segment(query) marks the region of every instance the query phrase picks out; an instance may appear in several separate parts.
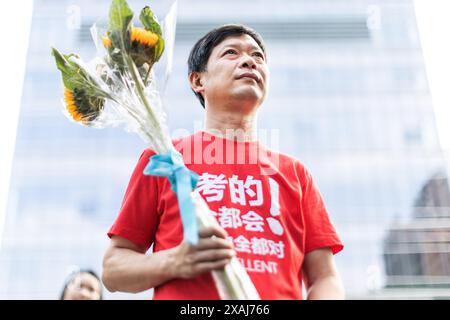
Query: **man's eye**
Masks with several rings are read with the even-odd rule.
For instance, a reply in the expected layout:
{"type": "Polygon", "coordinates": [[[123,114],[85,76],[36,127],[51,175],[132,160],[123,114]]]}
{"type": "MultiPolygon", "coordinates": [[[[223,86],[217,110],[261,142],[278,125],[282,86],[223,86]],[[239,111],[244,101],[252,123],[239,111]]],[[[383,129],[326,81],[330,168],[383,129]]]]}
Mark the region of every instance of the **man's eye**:
{"type": "Polygon", "coordinates": [[[264,55],[260,52],[256,52],[252,54],[255,55],[263,59],[264,57],[264,55]]]}
{"type": "Polygon", "coordinates": [[[236,52],[236,51],[232,49],[227,49],[229,50],[226,50],[225,54],[235,54],[236,52]]]}

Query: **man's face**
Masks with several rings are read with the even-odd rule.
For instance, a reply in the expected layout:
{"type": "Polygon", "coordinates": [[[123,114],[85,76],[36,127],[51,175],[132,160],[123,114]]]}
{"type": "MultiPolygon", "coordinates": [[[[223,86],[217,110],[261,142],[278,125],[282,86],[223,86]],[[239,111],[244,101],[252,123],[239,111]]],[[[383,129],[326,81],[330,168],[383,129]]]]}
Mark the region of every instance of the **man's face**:
{"type": "Polygon", "coordinates": [[[201,74],[202,87],[200,91],[205,99],[208,106],[223,106],[225,109],[231,105],[236,105],[244,111],[250,111],[259,106],[264,100],[266,93],[266,86],[268,75],[268,70],[264,53],[255,40],[247,34],[230,36],[217,45],[212,51],[208,61],[206,71],[201,74]]]}

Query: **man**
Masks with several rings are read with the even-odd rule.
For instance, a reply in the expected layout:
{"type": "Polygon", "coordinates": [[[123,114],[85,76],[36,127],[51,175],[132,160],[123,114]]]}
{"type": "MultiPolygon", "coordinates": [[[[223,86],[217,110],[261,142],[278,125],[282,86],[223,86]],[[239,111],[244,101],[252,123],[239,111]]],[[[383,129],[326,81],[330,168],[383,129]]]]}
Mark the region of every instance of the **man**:
{"type": "Polygon", "coordinates": [[[269,72],[267,65],[265,47],[261,38],[256,32],[242,25],[226,25],[209,32],[195,44],[188,58],[190,86],[205,109],[205,129],[175,142],[189,169],[200,175],[197,188],[222,227],[200,229],[200,239],[198,245],[191,245],[183,241],[182,229],[176,197],[167,178],[142,175],[143,170],[154,152],[149,149],[143,152],[132,176],[118,217],[108,234],[112,240],[104,258],[103,281],[108,290],[134,292],[155,288],[154,299],[219,299],[210,271],[223,268],[235,255],[246,269],[262,299],[302,299],[302,282],[306,283],[307,299],[340,299],[345,296],[332,256],[344,248],[330,220],[321,196],[310,174],[300,162],[292,157],[271,150],[259,143],[256,136],[257,112],[266,95],[269,72]],[[153,244],[153,254],[145,254],[153,244]]]}

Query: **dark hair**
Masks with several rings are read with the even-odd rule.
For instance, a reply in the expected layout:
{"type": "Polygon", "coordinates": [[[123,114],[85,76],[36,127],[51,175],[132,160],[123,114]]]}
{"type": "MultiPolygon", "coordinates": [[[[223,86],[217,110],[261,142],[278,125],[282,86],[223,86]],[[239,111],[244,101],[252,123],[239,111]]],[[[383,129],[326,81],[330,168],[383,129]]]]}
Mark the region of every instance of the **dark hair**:
{"type": "MultiPolygon", "coordinates": [[[[206,71],[207,63],[213,49],[224,40],[230,36],[247,34],[254,39],[265,54],[266,54],[265,47],[262,37],[255,31],[249,27],[241,24],[226,24],[210,31],[200,39],[196,43],[190,52],[188,60],[188,76],[193,72],[201,72],[206,71]]],[[[201,94],[194,91],[194,92],[204,109],[205,107],[205,102],[204,98],[201,94]]]]}
{"type": "Polygon", "coordinates": [[[99,281],[100,287],[100,300],[104,299],[103,298],[102,285],[101,279],[99,277],[93,270],[89,269],[80,269],[74,272],[73,272],[66,278],[64,286],[60,296],[60,300],[64,300],[64,296],[69,285],[77,276],[83,273],[87,273],[92,275],[93,276],[99,281]]]}

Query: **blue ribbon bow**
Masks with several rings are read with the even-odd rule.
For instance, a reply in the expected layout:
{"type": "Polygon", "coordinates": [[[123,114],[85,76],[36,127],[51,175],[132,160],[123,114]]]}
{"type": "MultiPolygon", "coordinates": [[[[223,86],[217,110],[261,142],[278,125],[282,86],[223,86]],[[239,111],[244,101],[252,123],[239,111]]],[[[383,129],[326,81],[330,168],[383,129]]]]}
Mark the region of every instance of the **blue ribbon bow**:
{"type": "Polygon", "coordinates": [[[165,176],[168,178],[171,184],[171,188],[177,195],[184,232],[184,238],[191,244],[196,244],[198,241],[198,228],[195,213],[195,207],[191,197],[192,190],[196,187],[198,179],[198,175],[194,172],[188,169],[185,165],[181,154],[173,148],[165,154],[156,154],[149,158],[149,162],[143,171],[144,175],[165,176]]]}

